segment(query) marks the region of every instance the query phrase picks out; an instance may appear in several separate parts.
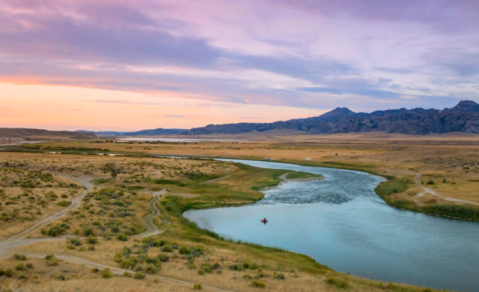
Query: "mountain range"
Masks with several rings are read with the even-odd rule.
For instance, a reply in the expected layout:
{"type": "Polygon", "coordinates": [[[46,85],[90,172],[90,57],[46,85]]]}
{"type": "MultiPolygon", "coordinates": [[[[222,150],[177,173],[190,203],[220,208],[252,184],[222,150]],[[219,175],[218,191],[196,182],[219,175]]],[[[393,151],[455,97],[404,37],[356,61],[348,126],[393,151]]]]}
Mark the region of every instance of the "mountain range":
{"type": "Polygon", "coordinates": [[[44,140],[67,139],[93,139],[97,137],[92,133],[84,133],[72,131],[52,131],[40,129],[20,128],[0,128],[0,138],[16,138],[32,140],[44,140]]]}
{"type": "Polygon", "coordinates": [[[81,130],[77,132],[84,133],[92,133],[98,136],[106,137],[115,136],[145,136],[166,135],[170,135],[179,134],[184,132],[188,130],[184,129],[168,129],[158,128],[156,129],[152,129],[136,131],[131,132],[111,131],[96,131],[98,132],[91,131],[87,131],[81,130]]]}
{"type": "Polygon", "coordinates": [[[204,127],[194,128],[181,133],[185,135],[218,134],[234,134],[254,132],[262,132],[274,130],[288,130],[301,131],[307,134],[325,134],[359,132],[371,132],[380,131],[388,133],[397,133],[415,135],[425,135],[454,132],[479,133],[479,105],[473,101],[461,101],[454,107],[442,110],[418,108],[409,110],[404,108],[393,110],[376,111],[371,113],[356,113],[344,107],[335,109],[320,116],[269,123],[242,123],[215,125],[211,124],[204,127]]]}

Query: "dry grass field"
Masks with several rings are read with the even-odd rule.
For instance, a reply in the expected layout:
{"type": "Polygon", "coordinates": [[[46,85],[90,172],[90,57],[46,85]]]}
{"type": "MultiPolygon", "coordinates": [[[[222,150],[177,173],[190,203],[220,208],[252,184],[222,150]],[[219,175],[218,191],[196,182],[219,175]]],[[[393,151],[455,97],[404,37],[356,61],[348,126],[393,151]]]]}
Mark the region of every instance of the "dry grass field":
{"type": "Polygon", "coordinates": [[[230,139],[234,141],[204,141],[196,143],[153,143],[141,142],[119,143],[91,141],[65,143],[61,142],[54,142],[37,145],[27,145],[28,148],[46,151],[53,149],[60,151],[73,151],[81,149],[106,149],[110,151],[91,150],[100,153],[124,153],[212,157],[229,157],[262,160],[269,158],[274,161],[297,163],[320,166],[354,169],[366,171],[384,176],[393,176],[407,181],[407,189],[400,193],[391,195],[391,200],[404,200],[411,204],[422,205],[434,205],[449,204],[464,205],[472,207],[479,203],[479,136],[456,134],[429,136],[412,136],[371,133],[369,134],[347,134],[298,136],[252,135],[222,136],[206,137],[230,139]],[[415,182],[416,174],[421,174],[421,181],[423,185],[443,196],[465,201],[449,201],[430,193],[415,197],[422,192],[415,182]],[[305,162],[308,157],[312,162],[305,162]]]}

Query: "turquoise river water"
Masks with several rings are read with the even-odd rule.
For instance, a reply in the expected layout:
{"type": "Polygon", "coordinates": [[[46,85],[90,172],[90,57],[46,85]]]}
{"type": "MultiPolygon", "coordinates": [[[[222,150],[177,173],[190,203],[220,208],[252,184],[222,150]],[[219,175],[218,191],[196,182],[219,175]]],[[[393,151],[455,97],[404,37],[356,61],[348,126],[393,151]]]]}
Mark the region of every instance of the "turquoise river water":
{"type": "Polygon", "coordinates": [[[310,256],[318,262],[338,271],[372,279],[445,289],[465,291],[479,291],[479,223],[466,222],[435,217],[396,209],[389,206],[375,194],[374,188],[385,179],[362,172],[327,168],[311,167],[271,162],[218,159],[226,161],[234,161],[261,168],[284,169],[320,174],[324,176],[324,180],[307,182],[291,182],[274,189],[265,191],[265,198],[253,205],[238,207],[188,211],[183,216],[197,223],[199,227],[211,230],[225,237],[273,247],[278,247],[310,256]],[[260,220],[265,217],[270,221],[264,226],[260,220]]]}

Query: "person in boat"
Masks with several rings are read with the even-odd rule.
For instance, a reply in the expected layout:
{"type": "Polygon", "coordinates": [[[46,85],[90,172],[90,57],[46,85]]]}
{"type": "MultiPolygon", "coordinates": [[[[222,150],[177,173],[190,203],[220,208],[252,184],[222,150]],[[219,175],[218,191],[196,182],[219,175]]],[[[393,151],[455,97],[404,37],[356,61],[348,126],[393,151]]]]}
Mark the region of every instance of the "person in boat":
{"type": "Polygon", "coordinates": [[[265,224],[269,221],[265,218],[260,221],[265,224]]]}

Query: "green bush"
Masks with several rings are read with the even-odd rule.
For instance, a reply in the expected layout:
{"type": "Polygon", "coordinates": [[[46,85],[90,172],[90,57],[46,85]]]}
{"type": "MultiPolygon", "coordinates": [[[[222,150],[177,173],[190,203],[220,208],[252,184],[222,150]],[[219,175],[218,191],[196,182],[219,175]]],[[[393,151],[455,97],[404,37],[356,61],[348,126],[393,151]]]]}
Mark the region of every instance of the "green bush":
{"type": "Polygon", "coordinates": [[[66,234],[67,230],[70,228],[68,224],[62,223],[63,224],[58,224],[54,226],[53,226],[45,233],[48,235],[54,237],[56,237],[60,235],[66,234]]]}
{"type": "Polygon", "coordinates": [[[14,257],[12,257],[16,260],[18,260],[25,261],[27,259],[26,255],[20,254],[14,254],[14,257]]]}
{"type": "Polygon", "coordinates": [[[98,238],[95,237],[91,235],[87,238],[87,241],[86,239],[87,243],[93,245],[98,243],[98,238]]]}
{"type": "Polygon", "coordinates": [[[284,274],[282,273],[276,273],[276,271],[273,275],[274,280],[275,279],[284,280],[285,278],[284,274]]]}
{"type": "Polygon", "coordinates": [[[13,273],[12,269],[8,268],[6,270],[5,268],[4,274],[6,277],[11,278],[13,275],[13,273]]]}
{"type": "Polygon", "coordinates": [[[165,245],[161,247],[161,251],[164,252],[173,252],[173,249],[171,245],[165,245]]]}
{"type": "Polygon", "coordinates": [[[18,264],[15,268],[15,270],[20,271],[22,271],[26,269],[25,265],[22,263],[20,264],[18,264]]]}
{"type": "Polygon", "coordinates": [[[157,266],[155,266],[151,264],[147,265],[146,269],[145,267],[145,272],[149,274],[153,274],[157,272],[158,268],[162,267],[161,266],[160,262],[159,264],[158,262],[157,266]]]}
{"type": "Polygon", "coordinates": [[[82,246],[82,245],[81,241],[75,238],[70,238],[72,239],[69,239],[70,244],[74,245],[75,246],[82,246]]]}
{"type": "Polygon", "coordinates": [[[127,241],[128,239],[128,237],[123,233],[119,233],[118,235],[117,233],[116,239],[122,241],[127,241]]]}
{"type": "Polygon", "coordinates": [[[329,277],[325,279],[325,282],[329,285],[333,286],[337,288],[344,289],[349,288],[349,284],[344,280],[335,279],[330,277],[329,277]]]}
{"type": "Polygon", "coordinates": [[[111,278],[112,275],[110,270],[107,268],[108,269],[104,269],[102,273],[102,278],[107,278],[105,279],[111,278]]]}
{"type": "Polygon", "coordinates": [[[202,285],[200,284],[194,284],[193,289],[196,290],[202,290],[202,285]]]}
{"type": "Polygon", "coordinates": [[[53,255],[48,255],[45,257],[46,263],[46,265],[49,266],[57,266],[59,262],[57,258],[53,255]]]}
{"type": "Polygon", "coordinates": [[[68,201],[63,201],[65,200],[61,201],[57,203],[59,206],[66,207],[70,205],[70,202],[68,201]]]}
{"type": "Polygon", "coordinates": [[[182,246],[180,247],[178,252],[181,254],[186,255],[188,255],[192,253],[191,249],[185,246],[182,246]]]}
{"type": "Polygon", "coordinates": [[[264,289],[266,286],[263,282],[255,281],[253,281],[251,286],[255,288],[260,288],[264,289]]]}
{"type": "Polygon", "coordinates": [[[141,272],[139,271],[134,274],[134,279],[144,279],[145,277],[145,275],[141,272]]]}

